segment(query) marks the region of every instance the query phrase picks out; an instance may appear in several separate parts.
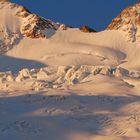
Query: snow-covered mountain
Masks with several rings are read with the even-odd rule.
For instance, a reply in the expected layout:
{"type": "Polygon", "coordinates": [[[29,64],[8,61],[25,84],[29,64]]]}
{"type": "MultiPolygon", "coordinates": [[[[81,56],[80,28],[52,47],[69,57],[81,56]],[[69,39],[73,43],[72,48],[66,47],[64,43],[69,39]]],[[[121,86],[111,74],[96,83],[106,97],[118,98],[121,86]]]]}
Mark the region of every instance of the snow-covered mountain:
{"type": "Polygon", "coordinates": [[[26,140],[90,140],[115,140],[135,140],[132,138],[140,139],[140,103],[139,99],[140,83],[140,33],[140,3],[125,9],[118,17],[113,20],[106,30],[98,32],[86,26],[80,28],[70,28],[63,24],[57,23],[39,16],[30,12],[24,7],[12,3],[8,0],[0,0],[0,111],[0,140],[26,140]]]}
{"type": "Polygon", "coordinates": [[[139,41],[140,41],[140,2],[136,3],[136,4],[125,9],[114,19],[113,20],[111,24],[109,25],[107,29],[112,30],[121,30],[125,32],[126,32],[127,37],[129,41],[134,41],[132,42],[139,41]]]}
{"type": "Polygon", "coordinates": [[[1,36],[0,34],[1,39],[1,43],[0,52],[2,53],[6,53],[5,55],[22,59],[28,59],[41,62],[46,65],[111,65],[115,66],[119,64],[124,58],[124,53],[119,49],[117,44],[115,45],[114,43],[117,39],[122,40],[119,36],[119,32],[109,31],[105,31],[100,33],[86,33],[82,32],[78,29],[74,28],[68,28],[63,25],[57,24],[49,20],[43,18],[31,13],[25,8],[16,4],[14,4],[8,1],[0,1],[0,17],[1,21],[0,24],[1,36]],[[110,37],[110,32],[114,35],[114,42],[113,41],[106,39],[110,37]],[[116,48],[112,48],[112,44],[116,48]]]}
{"type": "Polygon", "coordinates": [[[139,55],[140,51],[139,44],[139,30],[140,10],[139,12],[140,3],[138,3],[133,6],[129,7],[122,11],[120,15],[114,19],[107,29],[101,32],[95,32],[90,28],[86,26],[79,29],[77,28],[68,28],[63,24],[55,23],[48,19],[44,19],[44,18],[30,12],[24,7],[10,2],[2,0],[0,3],[0,20],[1,18],[0,27],[0,49],[1,57],[0,62],[2,66],[1,66],[0,70],[6,70],[17,71],[23,68],[29,67],[28,63],[24,63],[18,67],[14,64],[16,59],[34,61],[33,66],[37,62],[41,64],[41,66],[79,66],[86,65],[119,67],[120,66],[132,70],[140,70],[140,60],[139,55]],[[5,60],[6,64],[5,66],[3,59],[5,60]],[[13,58],[15,59],[8,59],[13,58]]]}
{"type": "Polygon", "coordinates": [[[59,24],[57,24],[53,22],[50,20],[44,19],[44,18],[30,12],[24,7],[7,1],[2,0],[1,2],[0,0],[0,20],[1,18],[0,27],[0,31],[1,43],[0,52],[2,53],[7,51],[12,48],[12,46],[16,44],[22,37],[37,38],[47,38],[54,33],[59,28],[59,24]]]}
{"type": "MultiPolygon", "coordinates": [[[[1,54],[5,54],[7,56],[16,58],[21,59],[25,59],[39,62],[46,66],[48,65],[53,66],[67,65],[65,66],[73,65],[78,66],[85,65],[118,66],[120,65],[126,68],[137,70],[139,70],[140,63],[139,62],[139,52],[140,52],[138,40],[139,35],[139,8],[140,4],[138,3],[131,7],[127,8],[116,18],[112,22],[107,29],[101,32],[91,32],[84,28],[80,29],[76,28],[68,28],[63,24],[55,23],[49,19],[45,19],[35,14],[33,14],[28,10],[22,6],[6,1],[1,0],[0,3],[0,20],[1,18],[0,27],[0,35],[1,43],[0,50],[1,54]],[[137,61],[134,63],[136,57],[137,61]]],[[[26,64],[22,66],[26,67],[26,64]]],[[[1,63],[3,64],[3,60],[1,63]]]]}

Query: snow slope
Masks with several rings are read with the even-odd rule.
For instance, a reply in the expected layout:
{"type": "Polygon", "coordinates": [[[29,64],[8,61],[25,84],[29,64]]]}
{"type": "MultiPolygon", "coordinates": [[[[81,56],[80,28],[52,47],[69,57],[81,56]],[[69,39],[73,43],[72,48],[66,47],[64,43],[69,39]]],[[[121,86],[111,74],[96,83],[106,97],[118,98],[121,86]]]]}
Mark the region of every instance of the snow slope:
{"type": "Polygon", "coordinates": [[[86,34],[81,32],[77,29],[69,29],[65,31],[61,30],[57,30],[56,34],[49,39],[48,40],[40,39],[37,40],[32,43],[32,40],[28,38],[24,38],[20,43],[12,49],[13,50],[8,51],[6,55],[11,56],[22,58],[32,59],[46,64],[47,65],[117,65],[121,63],[121,61],[125,59],[125,53],[123,53],[123,50],[119,50],[121,49],[116,47],[118,47],[118,43],[116,41],[116,45],[114,41],[105,40],[110,36],[111,38],[110,33],[114,35],[114,39],[120,40],[120,43],[125,44],[119,37],[120,36],[117,36],[121,34],[110,31],[106,31],[101,33],[93,34],[86,34]],[[99,38],[103,40],[105,44],[97,43],[96,43],[99,38]],[[34,54],[31,52],[34,51],[34,54]],[[26,56],[23,54],[26,53],[26,56]],[[112,45],[114,46],[109,46],[112,45]],[[82,59],[83,61],[80,60],[82,59]]]}
{"type": "Polygon", "coordinates": [[[140,83],[140,45],[138,40],[139,26],[137,23],[140,5],[139,3],[123,11],[109,26],[107,30],[96,33],[86,33],[81,31],[77,28],[69,28],[62,24],[52,22],[51,20],[43,18],[31,13],[25,8],[7,1],[0,1],[0,55],[0,132],[0,140],[7,140],[11,139],[16,140],[90,140],[136,140],[140,139],[140,103],[139,99],[140,83]],[[132,29],[132,24],[135,27],[132,29]]]}

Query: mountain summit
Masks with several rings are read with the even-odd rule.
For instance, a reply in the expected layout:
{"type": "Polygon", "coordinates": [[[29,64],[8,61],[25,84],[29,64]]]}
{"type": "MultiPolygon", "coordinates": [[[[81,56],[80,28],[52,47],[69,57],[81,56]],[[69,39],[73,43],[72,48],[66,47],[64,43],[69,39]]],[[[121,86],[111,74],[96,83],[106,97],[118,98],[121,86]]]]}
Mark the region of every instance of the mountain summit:
{"type": "Polygon", "coordinates": [[[0,52],[7,52],[18,40],[24,36],[24,37],[35,38],[47,38],[50,36],[58,29],[59,25],[51,21],[52,20],[45,19],[35,14],[33,14],[30,12],[24,7],[10,2],[11,1],[5,0],[1,0],[0,3],[0,20],[1,18],[0,27],[0,42],[1,46],[0,48],[0,52]]]}
{"type": "Polygon", "coordinates": [[[136,3],[136,4],[125,9],[114,19],[113,20],[111,24],[109,25],[107,29],[112,30],[120,30],[125,31],[129,41],[134,41],[132,42],[140,40],[140,2],[136,3]]]}

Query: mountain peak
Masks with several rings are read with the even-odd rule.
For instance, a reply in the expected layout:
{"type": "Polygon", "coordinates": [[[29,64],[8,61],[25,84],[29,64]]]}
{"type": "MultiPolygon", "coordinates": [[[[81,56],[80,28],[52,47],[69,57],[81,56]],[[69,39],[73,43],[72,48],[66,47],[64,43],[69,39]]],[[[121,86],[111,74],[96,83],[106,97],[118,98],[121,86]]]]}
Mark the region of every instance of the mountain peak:
{"type": "Polygon", "coordinates": [[[46,19],[37,15],[32,13],[24,7],[17,4],[15,4],[8,1],[10,0],[0,0],[0,20],[1,18],[0,27],[0,45],[1,45],[0,49],[0,53],[4,53],[6,52],[13,47],[14,44],[18,42],[18,40],[24,36],[24,37],[35,38],[48,38],[55,33],[55,32],[59,27],[59,25],[55,23],[48,19],[46,19]]]}
{"type": "Polygon", "coordinates": [[[109,25],[107,29],[110,30],[120,30],[126,32],[126,33],[128,40],[134,42],[140,40],[140,2],[136,3],[136,4],[125,9],[114,19],[113,19],[111,24],[109,25]]]}

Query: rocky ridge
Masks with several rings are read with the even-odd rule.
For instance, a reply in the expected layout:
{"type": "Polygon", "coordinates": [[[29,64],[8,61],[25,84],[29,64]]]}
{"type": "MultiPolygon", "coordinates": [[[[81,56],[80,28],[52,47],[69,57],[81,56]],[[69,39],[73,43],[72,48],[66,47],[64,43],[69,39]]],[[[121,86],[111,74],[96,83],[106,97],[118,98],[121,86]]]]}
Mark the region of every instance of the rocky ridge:
{"type": "Polygon", "coordinates": [[[110,30],[120,30],[126,32],[126,34],[128,41],[133,41],[131,42],[140,41],[140,2],[139,2],[137,3],[136,4],[125,9],[114,19],[113,19],[111,24],[109,25],[107,29],[110,30]]]}
{"type": "Polygon", "coordinates": [[[44,18],[32,13],[24,7],[17,4],[16,4],[9,2],[3,2],[2,0],[1,4],[3,4],[3,6],[8,4],[10,9],[16,9],[15,16],[17,16],[23,19],[23,23],[21,28],[21,32],[24,36],[34,38],[46,37],[45,36],[42,31],[46,29],[48,29],[57,30],[59,26],[50,20],[44,19],[44,18]]]}
{"type": "Polygon", "coordinates": [[[55,23],[48,19],[44,19],[44,18],[32,13],[24,7],[14,3],[12,3],[9,1],[2,0],[1,2],[0,0],[0,9],[1,15],[0,17],[2,21],[0,24],[0,45],[1,45],[0,49],[0,53],[2,54],[13,48],[13,46],[19,42],[22,37],[28,37],[33,39],[42,38],[46,38],[50,37],[49,33],[52,32],[54,32],[59,28],[60,24],[55,23]],[[12,23],[12,24],[10,23],[11,21],[12,23]],[[47,31],[50,30],[49,32],[47,31]],[[5,14],[6,12],[6,16],[5,14]]]}

